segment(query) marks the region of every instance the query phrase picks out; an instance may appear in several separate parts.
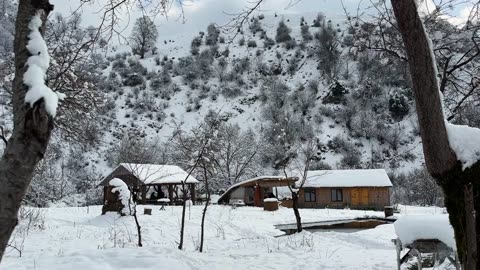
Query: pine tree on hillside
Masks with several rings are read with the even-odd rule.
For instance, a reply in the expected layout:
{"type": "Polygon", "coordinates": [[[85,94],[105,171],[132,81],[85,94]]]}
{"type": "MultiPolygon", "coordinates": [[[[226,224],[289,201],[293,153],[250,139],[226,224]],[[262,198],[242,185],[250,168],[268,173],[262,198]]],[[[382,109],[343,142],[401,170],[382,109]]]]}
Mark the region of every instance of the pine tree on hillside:
{"type": "Polygon", "coordinates": [[[275,36],[276,42],[286,42],[291,40],[292,39],[290,35],[291,29],[289,28],[288,27],[282,19],[279,24],[276,33],[276,38],[275,36]]]}

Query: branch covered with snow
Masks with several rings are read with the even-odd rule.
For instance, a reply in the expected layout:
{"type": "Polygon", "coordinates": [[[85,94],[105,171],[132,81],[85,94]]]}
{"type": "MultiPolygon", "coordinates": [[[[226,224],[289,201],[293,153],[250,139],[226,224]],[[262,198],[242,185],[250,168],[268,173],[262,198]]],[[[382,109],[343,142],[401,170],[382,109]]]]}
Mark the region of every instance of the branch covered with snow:
{"type": "Polygon", "coordinates": [[[28,68],[24,75],[23,80],[24,84],[29,87],[25,97],[25,102],[30,104],[31,107],[39,100],[44,99],[45,103],[45,108],[48,114],[53,117],[55,117],[59,99],[62,100],[65,96],[64,94],[55,92],[46,85],[45,82],[46,73],[50,63],[50,57],[48,53],[48,49],[46,43],[39,30],[42,25],[41,15],[44,11],[39,10],[35,16],[33,16],[28,26],[30,32],[29,36],[29,41],[26,47],[31,55],[27,61],[28,68]]]}
{"type": "Polygon", "coordinates": [[[446,123],[446,127],[450,146],[455,153],[458,160],[462,162],[463,170],[464,170],[475,164],[476,162],[480,161],[480,129],[463,125],[457,125],[446,123]]]}

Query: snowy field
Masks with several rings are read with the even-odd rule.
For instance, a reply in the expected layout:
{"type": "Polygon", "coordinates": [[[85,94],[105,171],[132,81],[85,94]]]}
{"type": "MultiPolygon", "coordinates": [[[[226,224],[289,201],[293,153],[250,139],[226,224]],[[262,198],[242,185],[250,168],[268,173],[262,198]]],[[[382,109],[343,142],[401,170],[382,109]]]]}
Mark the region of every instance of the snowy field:
{"type": "MultiPolygon", "coordinates": [[[[57,208],[35,209],[39,217],[33,220],[29,227],[27,220],[23,220],[16,232],[14,240],[15,246],[23,252],[19,258],[19,250],[9,249],[0,266],[1,270],[33,269],[38,270],[61,270],[166,269],[341,269],[396,269],[395,251],[391,239],[396,238],[393,225],[381,225],[376,228],[354,232],[342,232],[328,231],[311,233],[307,232],[290,236],[275,237],[284,234],[273,225],[295,222],[292,209],[282,208],[275,212],[265,212],[262,208],[248,207],[235,208],[215,205],[208,208],[206,226],[205,253],[198,252],[202,206],[193,206],[187,211],[186,222],[185,248],[181,251],[177,249],[181,214],[181,206],[167,206],[165,211],[160,211],[160,207],[153,206],[152,216],[143,215],[143,206],[138,206],[143,239],[143,247],[136,247],[136,231],[133,217],[120,217],[113,213],[101,216],[101,206],[74,208],[57,208]]],[[[303,222],[370,216],[384,217],[382,212],[351,210],[313,209],[301,209],[303,222]]],[[[440,208],[412,207],[400,206],[401,215],[441,214],[445,211],[440,208]]]]}

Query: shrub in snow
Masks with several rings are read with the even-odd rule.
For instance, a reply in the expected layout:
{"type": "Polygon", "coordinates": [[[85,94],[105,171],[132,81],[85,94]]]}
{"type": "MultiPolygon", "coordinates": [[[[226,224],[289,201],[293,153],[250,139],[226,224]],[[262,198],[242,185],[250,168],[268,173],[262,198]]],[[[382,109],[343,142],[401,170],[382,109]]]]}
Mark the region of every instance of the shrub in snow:
{"type": "Polygon", "coordinates": [[[247,47],[257,47],[256,41],[254,40],[249,40],[247,43],[247,47]]]}
{"type": "Polygon", "coordinates": [[[147,75],[148,71],[138,60],[134,59],[129,59],[128,61],[129,65],[129,69],[130,73],[135,73],[143,75],[147,75]]]}
{"type": "Polygon", "coordinates": [[[302,39],[306,42],[313,40],[313,37],[309,30],[309,26],[306,24],[305,24],[301,26],[301,31],[302,39]]]}
{"type": "Polygon", "coordinates": [[[323,25],[324,23],[325,17],[323,13],[318,13],[316,18],[313,22],[313,27],[319,27],[323,25]]]}
{"type": "Polygon", "coordinates": [[[222,92],[221,90],[222,95],[226,98],[233,98],[237,97],[241,94],[241,90],[239,87],[226,85],[223,87],[222,88],[222,92]]]}
{"type": "Polygon", "coordinates": [[[218,39],[220,32],[215,25],[215,24],[211,23],[207,28],[206,45],[213,46],[211,45],[216,45],[218,41],[218,39]]]}
{"type": "Polygon", "coordinates": [[[126,64],[124,60],[120,58],[121,59],[115,60],[112,64],[112,69],[114,70],[118,70],[126,68],[126,64]]]}
{"type": "Polygon", "coordinates": [[[239,41],[239,45],[242,46],[246,45],[245,44],[245,38],[242,37],[239,41]]]}
{"type": "Polygon", "coordinates": [[[252,33],[253,34],[257,34],[255,33],[259,32],[263,30],[261,26],[261,23],[260,23],[258,18],[254,18],[252,19],[251,20],[251,25],[250,23],[249,28],[252,33]]]}
{"type": "Polygon", "coordinates": [[[293,38],[292,40],[286,41],[285,44],[285,48],[288,50],[294,49],[295,48],[297,44],[295,40],[293,38]]]}
{"type": "Polygon", "coordinates": [[[125,183],[125,182],[120,179],[116,178],[113,179],[109,181],[109,185],[113,187],[111,191],[113,193],[118,193],[118,198],[121,203],[123,206],[119,211],[119,213],[123,216],[132,214],[132,211],[131,206],[134,204],[131,200],[131,196],[130,191],[128,187],[125,183]]]}
{"type": "Polygon", "coordinates": [[[323,103],[328,103],[339,104],[344,102],[345,100],[345,95],[349,93],[348,89],[341,83],[337,80],[335,80],[329,87],[329,91],[327,95],[323,100],[323,103]]]}
{"type": "Polygon", "coordinates": [[[123,81],[123,85],[126,86],[135,86],[142,85],[145,81],[142,75],[134,73],[129,75],[128,75],[126,79],[123,81]]]}
{"type": "Polygon", "coordinates": [[[263,43],[264,48],[270,48],[275,45],[275,41],[269,37],[267,36],[265,36],[263,43]]]}
{"type": "Polygon", "coordinates": [[[348,152],[343,155],[345,156],[341,159],[340,163],[340,167],[346,169],[356,169],[361,168],[360,164],[361,160],[361,154],[358,150],[354,149],[353,149],[348,152]]]}
{"type": "Polygon", "coordinates": [[[275,38],[276,42],[281,43],[279,42],[284,42],[292,40],[291,36],[290,35],[291,29],[287,26],[283,20],[281,21],[280,21],[276,31],[276,36],[275,38]]]}
{"type": "Polygon", "coordinates": [[[398,91],[393,91],[390,93],[389,102],[389,110],[391,114],[392,118],[393,118],[398,121],[402,120],[409,112],[409,108],[408,99],[404,91],[396,90],[398,91]]]}

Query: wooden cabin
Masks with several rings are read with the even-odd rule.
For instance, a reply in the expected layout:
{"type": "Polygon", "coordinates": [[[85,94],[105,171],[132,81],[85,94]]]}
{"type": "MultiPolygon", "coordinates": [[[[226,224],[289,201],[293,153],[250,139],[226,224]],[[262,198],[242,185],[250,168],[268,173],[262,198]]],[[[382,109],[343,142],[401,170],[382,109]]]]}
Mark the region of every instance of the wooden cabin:
{"type": "Polygon", "coordinates": [[[280,176],[260,176],[243,181],[231,186],[218,200],[218,204],[244,204],[250,206],[254,206],[263,207],[263,202],[265,198],[277,198],[281,199],[279,192],[280,187],[285,191],[289,186],[293,187],[298,178],[294,177],[290,177],[288,178],[280,176]]]}
{"type": "Polygon", "coordinates": [[[157,204],[159,199],[169,198],[171,204],[178,204],[182,202],[183,197],[181,187],[184,182],[186,186],[187,197],[195,202],[195,185],[199,182],[191,175],[190,175],[178,166],[172,165],[144,164],[123,163],[118,166],[109,174],[103,178],[100,184],[104,190],[103,196],[105,205],[111,204],[115,204],[116,199],[115,194],[111,193],[112,188],[109,183],[112,179],[117,178],[122,180],[128,185],[131,190],[139,190],[138,202],[142,204],[157,204]]]}
{"type": "Polygon", "coordinates": [[[390,196],[392,184],[385,170],[383,169],[357,169],[355,170],[326,170],[308,171],[305,183],[299,192],[299,208],[344,208],[348,207],[354,209],[368,209],[383,210],[385,206],[390,205],[390,196]]]}

